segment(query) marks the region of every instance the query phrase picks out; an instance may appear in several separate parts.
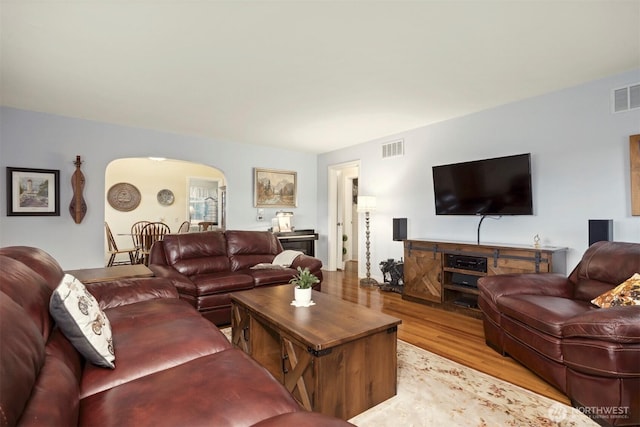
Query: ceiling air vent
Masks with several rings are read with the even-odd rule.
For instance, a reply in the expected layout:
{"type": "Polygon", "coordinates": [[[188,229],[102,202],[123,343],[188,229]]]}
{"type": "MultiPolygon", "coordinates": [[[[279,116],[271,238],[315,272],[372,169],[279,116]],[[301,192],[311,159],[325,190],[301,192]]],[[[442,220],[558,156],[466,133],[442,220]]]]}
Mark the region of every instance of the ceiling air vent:
{"type": "Polygon", "coordinates": [[[398,140],[391,142],[382,144],[382,158],[387,158],[391,157],[404,156],[404,140],[398,140]]]}
{"type": "Polygon", "coordinates": [[[613,110],[614,113],[628,111],[633,109],[640,108],[640,83],[613,90],[612,96],[613,110]]]}

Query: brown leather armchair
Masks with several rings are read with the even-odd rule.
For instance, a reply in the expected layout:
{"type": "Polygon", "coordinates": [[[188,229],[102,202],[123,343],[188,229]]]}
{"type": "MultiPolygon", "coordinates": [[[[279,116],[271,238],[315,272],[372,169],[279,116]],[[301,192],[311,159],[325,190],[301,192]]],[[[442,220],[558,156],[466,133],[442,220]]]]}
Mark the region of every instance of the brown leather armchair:
{"type": "Polygon", "coordinates": [[[640,270],[640,244],[621,242],[598,242],[588,248],[580,262],[568,277],[555,274],[512,274],[483,277],[478,281],[480,309],[483,313],[485,338],[488,345],[504,355],[511,356],[566,394],[574,405],[602,425],[640,425],[640,305],[599,308],[591,303],[592,299],[622,283],[640,270]]]}

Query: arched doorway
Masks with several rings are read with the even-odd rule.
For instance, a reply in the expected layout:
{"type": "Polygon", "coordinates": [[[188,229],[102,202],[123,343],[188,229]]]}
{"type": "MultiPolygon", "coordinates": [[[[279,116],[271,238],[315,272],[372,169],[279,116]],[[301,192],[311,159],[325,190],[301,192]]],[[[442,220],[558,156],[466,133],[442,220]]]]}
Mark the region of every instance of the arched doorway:
{"type": "MultiPolygon", "coordinates": [[[[174,234],[184,221],[190,221],[192,230],[198,230],[198,222],[205,221],[215,223],[215,227],[224,229],[226,225],[226,179],[222,171],[210,166],[181,160],[152,158],[124,158],[111,161],[105,171],[105,195],[106,199],[104,217],[114,235],[118,247],[130,247],[132,243],[130,232],[132,223],[142,220],[166,223],[174,234]]],[[[105,242],[105,255],[108,250],[105,242]]]]}

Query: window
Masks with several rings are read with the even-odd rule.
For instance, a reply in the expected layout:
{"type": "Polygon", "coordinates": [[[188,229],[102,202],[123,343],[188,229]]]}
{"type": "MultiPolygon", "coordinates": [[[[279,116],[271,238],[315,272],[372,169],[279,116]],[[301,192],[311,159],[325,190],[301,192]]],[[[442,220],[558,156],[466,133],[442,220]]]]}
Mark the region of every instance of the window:
{"type": "Polygon", "coordinates": [[[188,177],[189,195],[189,219],[192,226],[196,226],[201,222],[210,222],[215,225],[219,225],[219,181],[201,178],[188,177]]]}

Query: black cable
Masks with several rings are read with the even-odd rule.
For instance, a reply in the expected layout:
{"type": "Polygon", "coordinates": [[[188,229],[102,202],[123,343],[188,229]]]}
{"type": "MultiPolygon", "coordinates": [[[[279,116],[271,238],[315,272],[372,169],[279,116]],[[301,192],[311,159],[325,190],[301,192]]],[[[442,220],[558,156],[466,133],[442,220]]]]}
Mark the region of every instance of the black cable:
{"type": "Polygon", "coordinates": [[[481,225],[483,221],[486,217],[486,215],[482,215],[482,216],[479,222],[477,229],[477,243],[479,246],[480,242],[480,231],[481,225]]]}

